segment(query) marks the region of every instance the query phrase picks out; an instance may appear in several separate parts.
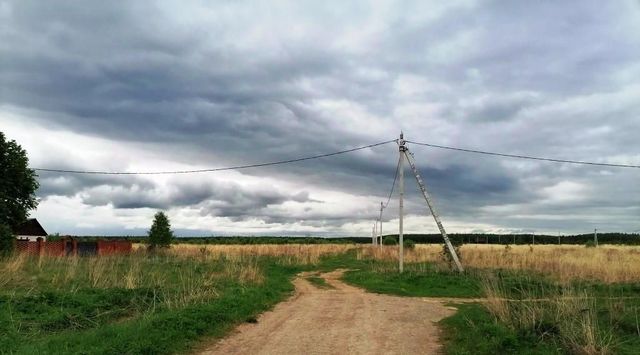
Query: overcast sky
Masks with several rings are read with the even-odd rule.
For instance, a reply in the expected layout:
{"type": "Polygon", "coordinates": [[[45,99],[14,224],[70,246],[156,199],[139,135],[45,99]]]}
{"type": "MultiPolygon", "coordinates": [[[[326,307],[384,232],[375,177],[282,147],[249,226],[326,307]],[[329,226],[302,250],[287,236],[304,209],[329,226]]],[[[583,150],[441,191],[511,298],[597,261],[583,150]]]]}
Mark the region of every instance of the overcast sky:
{"type": "MultiPolygon", "coordinates": [[[[148,171],[198,169],[264,162],[332,152],[396,138],[402,129],[409,140],[507,153],[624,164],[640,164],[640,1],[494,1],[302,2],[171,1],[149,2],[125,1],[0,1],[0,130],[27,149],[32,167],[116,171],[148,171]]],[[[349,154],[286,165],[226,172],[160,176],[105,176],[40,173],[39,208],[33,212],[49,233],[94,235],[145,234],[157,209],[166,211],[179,235],[250,234],[370,235],[373,221],[391,186],[398,157],[397,146],[393,143],[349,154]]],[[[449,232],[505,232],[578,233],[594,231],[640,232],[640,169],[615,169],[481,156],[410,145],[449,232]]],[[[410,232],[436,232],[436,228],[407,169],[406,229],[410,232]]],[[[398,201],[396,196],[385,211],[383,232],[397,232],[398,201]]]]}

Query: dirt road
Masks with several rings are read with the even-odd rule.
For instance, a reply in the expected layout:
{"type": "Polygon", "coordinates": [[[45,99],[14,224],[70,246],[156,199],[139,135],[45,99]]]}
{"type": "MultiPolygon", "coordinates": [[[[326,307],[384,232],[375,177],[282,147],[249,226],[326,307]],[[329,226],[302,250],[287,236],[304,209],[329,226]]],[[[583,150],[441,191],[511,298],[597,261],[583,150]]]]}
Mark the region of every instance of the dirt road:
{"type": "Polygon", "coordinates": [[[437,299],[398,297],[368,293],[360,289],[347,285],[339,280],[343,271],[338,270],[320,275],[334,288],[318,288],[301,277],[295,280],[296,294],[288,300],[279,304],[271,311],[259,316],[257,324],[243,323],[229,336],[205,350],[202,354],[407,354],[429,354],[440,353],[439,331],[434,322],[452,314],[456,310],[445,306],[443,301],[437,299]]]}

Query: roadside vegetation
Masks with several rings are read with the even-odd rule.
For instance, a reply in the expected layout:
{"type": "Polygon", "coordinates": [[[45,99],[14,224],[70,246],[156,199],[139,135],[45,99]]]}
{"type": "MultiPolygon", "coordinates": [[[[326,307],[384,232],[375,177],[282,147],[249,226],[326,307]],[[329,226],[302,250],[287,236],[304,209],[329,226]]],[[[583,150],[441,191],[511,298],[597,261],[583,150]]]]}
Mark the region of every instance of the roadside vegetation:
{"type": "MultiPolygon", "coordinates": [[[[133,254],[125,256],[56,258],[15,255],[0,261],[0,353],[145,353],[154,354],[187,352],[203,340],[223,336],[240,322],[255,322],[259,314],[289,296],[293,290],[292,278],[301,271],[327,271],[346,267],[345,281],[373,292],[409,296],[443,297],[460,311],[442,322],[446,352],[452,354],[557,354],[634,354],[640,346],[640,273],[634,259],[640,252],[636,247],[581,247],[463,245],[459,251],[467,269],[463,274],[452,271],[443,259],[441,245],[417,245],[406,252],[405,273],[397,273],[397,246],[376,247],[341,244],[305,245],[190,245],[178,244],[149,253],[145,245],[137,245],[133,254]]],[[[304,277],[319,288],[331,287],[317,272],[304,277]]]]}
{"type": "Polygon", "coordinates": [[[291,280],[297,272],[307,269],[313,269],[320,256],[345,251],[344,246],[327,245],[314,248],[303,246],[281,250],[268,246],[246,250],[232,246],[225,251],[177,247],[148,254],[144,247],[128,256],[58,258],[17,255],[0,261],[0,353],[75,353],[79,354],[134,353],[160,354],[186,351],[204,336],[219,337],[240,322],[249,321],[293,292],[291,280]]]}
{"type": "Polygon", "coordinates": [[[333,289],[334,287],[330,284],[323,278],[318,275],[318,273],[314,273],[305,277],[306,280],[316,287],[317,287],[321,289],[333,289]]]}
{"type": "Polygon", "coordinates": [[[397,274],[397,251],[391,247],[375,247],[361,248],[355,251],[355,259],[360,260],[359,268],[345,274],[344,280],[374,292],[411,296],[482,298],[472,303],[460,303],[450,300],[459,310],[455,315],[440,322],[445,330],[446,352],[452,354],[565,354],[635,354],[640,347],[640,264],[637,260],[640,248],[612,246],[593,248],[581,246],[508,246],[465,245],[461,249],[461,258],[468,269],[462,274],[452,271],[443,259],[440,245],[418,245],[414,250],[406,251],[405,274],[397,274]]]}

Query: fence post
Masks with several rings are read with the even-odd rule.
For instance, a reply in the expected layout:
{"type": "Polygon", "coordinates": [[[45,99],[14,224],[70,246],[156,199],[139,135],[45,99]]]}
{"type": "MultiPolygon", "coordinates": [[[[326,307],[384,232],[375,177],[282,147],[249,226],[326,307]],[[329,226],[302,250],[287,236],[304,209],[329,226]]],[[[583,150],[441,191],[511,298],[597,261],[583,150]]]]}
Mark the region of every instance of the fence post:
{"type": "Polygon", "coordinates": [[[38,253],[38,254],[40,257],[44,255],[44,239],[41,237],[39,237],[35,240],[37,241],[38,253]]]}
{"type": "Polygon", "coordinates": [[[76,239],[74,238],[71,239],[72,243],[72,254],[73,256],[77,256],[78,254],[78,243],[76,239]]]}

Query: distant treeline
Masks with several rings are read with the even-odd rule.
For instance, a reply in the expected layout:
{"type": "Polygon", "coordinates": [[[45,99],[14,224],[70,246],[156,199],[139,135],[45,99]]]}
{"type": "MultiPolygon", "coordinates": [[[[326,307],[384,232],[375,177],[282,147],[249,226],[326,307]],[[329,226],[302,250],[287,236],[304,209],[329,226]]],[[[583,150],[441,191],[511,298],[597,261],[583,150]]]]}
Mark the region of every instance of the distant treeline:
{"type": "MultiPolygon", "coordinates": [[[[283,237],[265,236],[214,236],[210,237],[183,237],[177,238],[177,242],[195,244],[353,244],[371,244],[371,237],[333,237],[329,238],[319,237],[305,237],[287,236],[283,237]]],[[[565,235],[501,234],[449,234],[450,238],[454,244],[478,243],[483,244],[583,244],[594,243],[594,234],[565,235]]],[[[640,234],[614,233],[598,233],[598,244],[640,245],[640,234]]],[[[416,243],[429,244],[443,243],[440,234],[405,234],[403,238],[412,240],[416,243]]],[[[84,241],[91,241],[99,239],[121,239],[144,244],[148,238],[137,236],[112,236],[108,237],[94,236],[73,236],[84,241]]],[[[393,238],[398,234],[386,235],[393,238]]],[[[49,238],[59,238],[59,236],[50,236],[49,238]]]]}
{"type": "MultiPolygon", "coordinates": [[[[565,235],[509,234],[448,234],[454,244],[480,243],[481,244],[520,244],[524,245],[529,244],[585,244],[594,242],[594,234],[565,235]]],[[[597,233],[598,244],[640,245],[640,234],[616,233],[597,233]]],[[[442,241],[440,234],[412,234],[404,235],[405,239],[410,239],[417,243],[441,243],[442,241]]]]}

